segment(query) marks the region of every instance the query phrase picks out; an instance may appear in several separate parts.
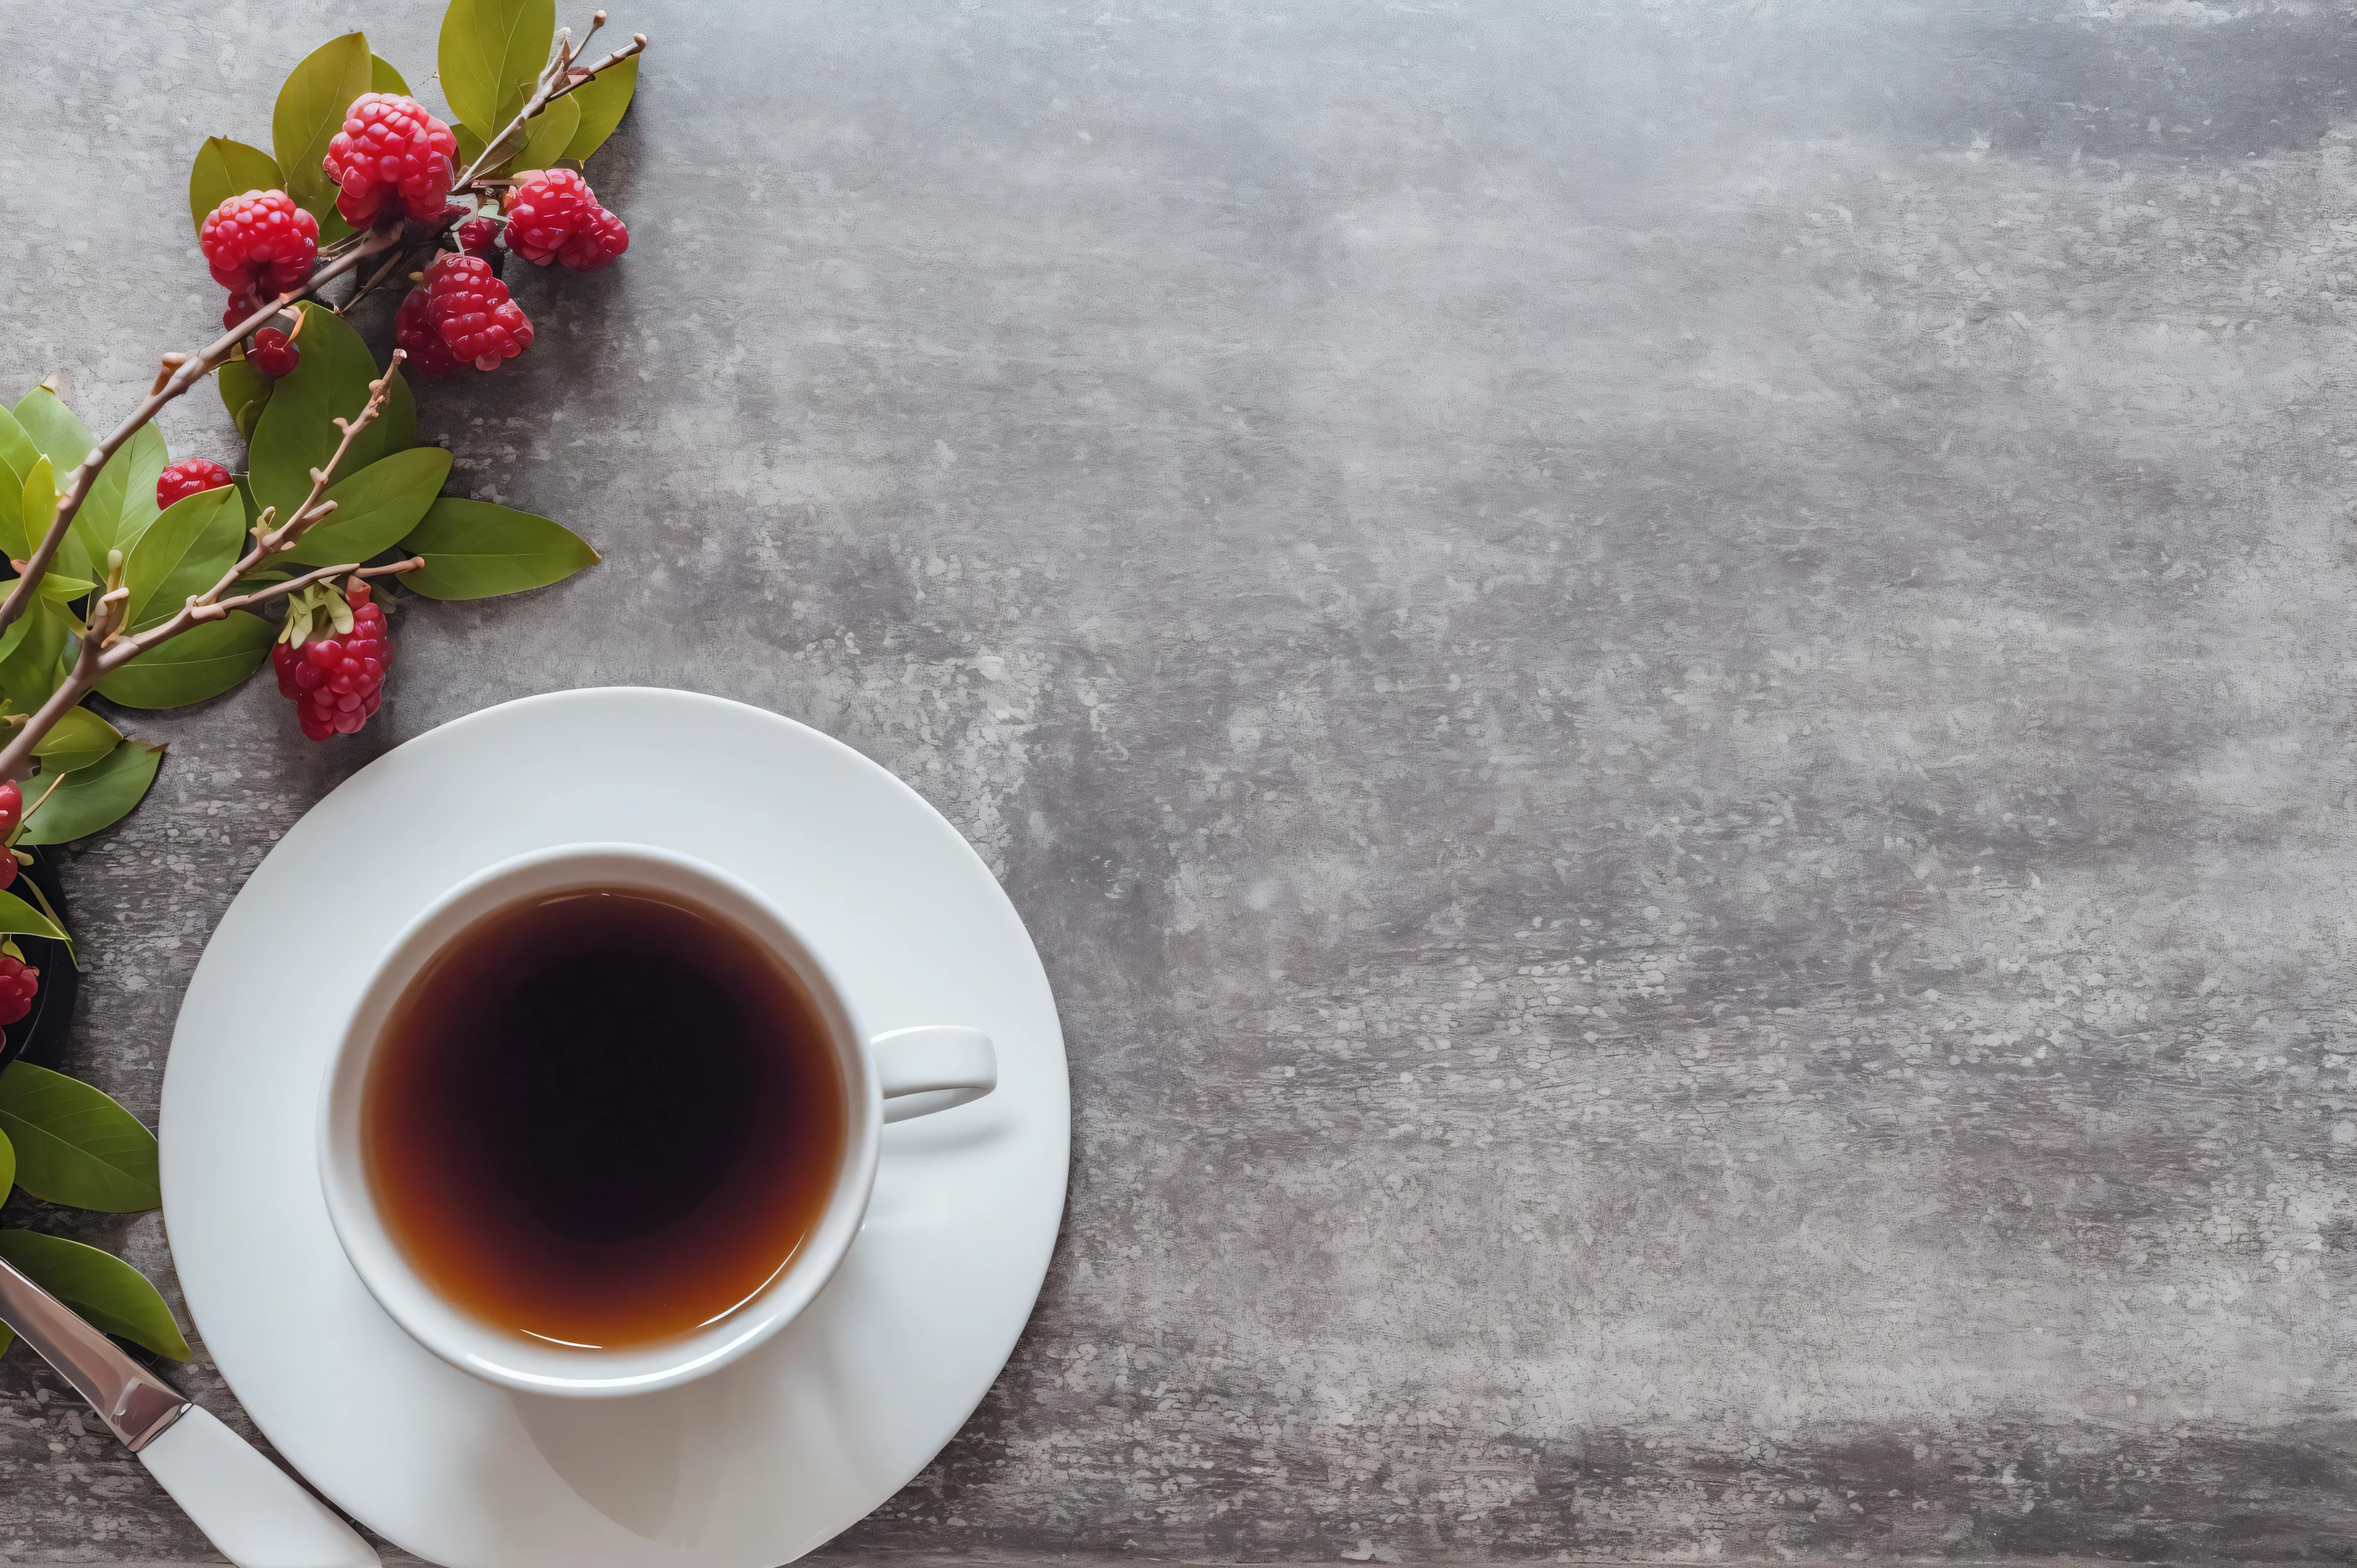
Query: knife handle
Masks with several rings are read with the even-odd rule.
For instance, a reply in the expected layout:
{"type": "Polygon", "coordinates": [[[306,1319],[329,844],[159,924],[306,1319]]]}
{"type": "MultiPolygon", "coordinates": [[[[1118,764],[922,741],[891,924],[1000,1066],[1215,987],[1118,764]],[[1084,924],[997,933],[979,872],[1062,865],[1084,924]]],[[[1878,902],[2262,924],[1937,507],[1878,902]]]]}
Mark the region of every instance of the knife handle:
{"type": "Polygon", "coordinates": [[[214,1545],[237,1568],[381,1568],[378,1554],[340,1518],[203,1408],[194,1404],[138,1451],[138,1457],[214,1545]]]}

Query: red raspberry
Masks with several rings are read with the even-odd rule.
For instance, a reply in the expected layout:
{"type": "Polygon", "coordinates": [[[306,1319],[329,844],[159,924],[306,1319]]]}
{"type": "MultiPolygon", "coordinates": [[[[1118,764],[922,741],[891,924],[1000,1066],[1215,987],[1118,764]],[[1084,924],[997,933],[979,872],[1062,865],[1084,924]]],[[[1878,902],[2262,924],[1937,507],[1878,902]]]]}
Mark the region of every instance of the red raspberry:
{"type": "Polygon", "coordinates": [[[306,736],[317,742],[335,733],[356,733],[381,706],[382,681],[393,655],[383,610],[372,603],[370,585],[355,581],[344,593],[352,615],[352,629],[347,635],[308,638],[299,650],[284,639],[273,645],[272,659],[282,693],[296,703],[299,725],[306,736]]]}
{"type": "Polygon", "coordinates": [[[299,362],[300,351],[291,341],[285,332],[276,328],[263,328],[253,332],[247,358],[263,372],[274,378],[290,374],[299,362]]]}
{"type": "Polygon", "coordinates": [[[162,470],[156,487],[157,506],[165,510],[187,497],[232,484],[232,474],[221,464],[208,459],[191,458],[169,465],[162,470]]]}
{"type": "Polygon", "coordinates": [[[557,259],[575,270],[588,271],[608,263],[628,248],[628,232],[620,220],[598,205],[591,188],[577,172],[566,168],[527,173],[511,190],[506,200],[508,248],[541,266],[557,259]]]}
{"type": "Polygon", "coordinates": [[[490,219],[479,217],[461,223],[455,231],[460,250],[468,253],[487,257],[490,255],[498,232],[498,225],[490,219]]]}
{"type": "Polygon", "coordinates": [[[600,207],[587,225],[567,240],[558,252],[558,260],[568,268],[579,272],[588,272],[606,265],[624,252],[630,244],[627,228],[617,216],[600,207]]]}
{"type": "Polygon", "coordinates": [[[399,215],[425,222],[441,215],[454,177],[455,137],[449,127],[408,96],[371,92],[355,100],[322,160],[325,171],[339,184],[337,211],[356,228],[368,229],[399,215]]]}
{"type": "Polygon", "coordinates": [[[0,953],[0,1025],[17,1023],[28,1014],[38,988],[39,970],[26,964],[20,957],[0,953]]]}
{"type": "Polygon", "coordinates": [[[24,799],[21,788],[16,781],[11,780],[0,785],[0,840],[5,840],[12,836],[22,819],[24,799]]]}
{"type": "Polygon", "coordinates": [[[414,287],[404,298],[394,317],[394,343],[407,354],[406,368],[434,379],[447,376],[461,367],[431,320],[427,291],[414,287]]]}
{"type": "Polygon", "coordinates": [[[234,330],[253,315],[265,303],[241,290],[231,292],[222,317],[222,325],[225,330],[234,330]]]}
{"type": "Polygon", "coordinates": [[[318,235],[317,219],[296,206],[284,191],[253,191],[225,199],[200,225],[199,245],[214,280],[226,288],[272,299],[304,283],[317,257],[318,235]]]}
{"type": "Polygon", "coordinates": [[[533,342],[533,328],[522,310],[511,301],[507,286],[493,274],[490,263],[482,258],[445,252],[436,258],[425,273],[429,317],[456,359],[472,361],[479,371],[496,370],[502,360],[513,358],[533,342]]]}

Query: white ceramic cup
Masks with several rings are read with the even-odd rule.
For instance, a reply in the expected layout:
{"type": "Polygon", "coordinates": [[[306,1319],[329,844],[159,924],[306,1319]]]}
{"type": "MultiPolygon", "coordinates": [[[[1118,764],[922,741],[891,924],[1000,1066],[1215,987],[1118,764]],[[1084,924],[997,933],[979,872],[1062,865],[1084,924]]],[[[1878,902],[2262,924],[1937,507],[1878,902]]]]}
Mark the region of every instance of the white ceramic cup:
{"type": "Polygon", "coordinates": [[[701,860],[649,845],[585,843],[542,849],[499,863],[458,885],[412,920],[382,954],[350,1015],[324,1084],[317,1134],[319,1165],[327,1208],[340,1243],[363,1283],[387,1313],[422,1346],[466,1372],[522,1391],[584,1397],[633,1395],[673,1387],[723,1367],[774,1334],[812,1301],[835,1272],[861,1227],[875,1181],[883,1124],[968,1103],[996,1086],[996,1058],[989,1037],[974,1028],[941,1025],[872,1034],[825,964],[770,900],[743,881],[701,860]],[[452,1305],[415,1272],[382,1221],[365,1170],[361,1133],[367,1078],[384,1023],[408,985],[451,938],[482,916],[522,899],[587,886],[628,887],[687,900],[735,923],[798,973],[825,1020],[847,1099],[846,1136],[830,1201],[804,1244],[760,1292],[712,1325],[661,1343],[608,1349],[564,1348],[489,1324],[452,1305]]]}

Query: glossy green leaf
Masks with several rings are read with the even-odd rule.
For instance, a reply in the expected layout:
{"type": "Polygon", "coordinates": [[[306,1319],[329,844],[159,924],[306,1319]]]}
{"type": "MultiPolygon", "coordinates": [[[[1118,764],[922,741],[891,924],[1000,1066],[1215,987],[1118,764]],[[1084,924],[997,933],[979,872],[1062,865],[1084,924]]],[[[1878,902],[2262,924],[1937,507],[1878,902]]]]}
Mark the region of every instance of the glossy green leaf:
{"type": "MultiPolygon", "coordinates": [[[[457,145],[457,162],[461,171],[473,166],[484,151],[484,140],[463,123],[457,123],[451,126],[457,145]]],[[[485,166],[479,173],[484,176],[500,173],[499,166],[485,166]]]]}
{"type": "Polygon", "coordinates": [[[273,380],[244,360],[224,361],[216,375],[221,399],[242,437],[251,440],[263,408],[270,398],[274,384],[273,380]]]}
{"type": "MultiPolygon", "coordinates": [[[[47,387],[37,387],[21,399],[15,411],[16,418],[38,450],[51,460],[50,493],[52,499],[37,522],[28,517],[25,521],[28,553],[45,534],[55,510],[56,477],[68,475],[82,462],[96,443],[88,429],[47,387]]],[[[70,575],[86,578],[96,576],[80,529],[70,527],[52,564],[70,575]]]]}
{"type": "Polygon", "coordinates": [[[193,164],[188,185],[188,199],[193,223],[200,232],[204,220],[226,199],[254,190],[280,188],[281,173],[275,161],[269,153],[224,136],[209,137],[199,148],[193,164]]]}
{"type": "Polygon", "coordinates": [[[0,507],[0,550],[11,563],[27,560],[32,553],[31,542],[37,529],[45,529],[53,518],[57,499],[50,458],[44,455],[37,458],[20,488],[18,507],[12,511],[0,507]]]}
{"type": "MultiPolygon", "coordinates": [[[[113,824],[136,806],[153,782],[166,747],[126,740],[102,759],[65,776],[30,811],[17,843],[24,847],[67,843],[92,834],[113,824]]],[[[117,672],[118,677],[139,668],[146,659],[199,635],[195,630],[165,644],[117,672]]],[[[113,696],[102,682],[101,693],[113,696]]]]}
{"type": "Polygon", "coordinates": [[[440,34],[438,52],[439,79],[445,97],[458,118],[487,142],[499,134],[522,107],[549,56],[554,27],[554,0],[450,0],[440,34]]]}
{"type": "Polygon", "coordinates": [[[176,1360],[188,1360],[192,1353],[161,1294],[136,1269],[112,1255],[72,1240],[28,1230],[0,1231],[0,1255],[102,1330],[176,1360]]]}
{"type": "MultiPolygon", "coordinates": [[[[101,761],[113,751],[123,739],[120,732],[90,709],[78,706],[67,711],[36,746],[35,755],[41,760],[44,779],[49,775],[69,773],[101,761]]],[[[28,791],[28,798],[38,798],[38,791],[28,791]]]]}
{"type": "MultiPolygon", "coordinates": [[[[13,1146],[4,1133],[0,1135],[0,1204],[4,1204],[13,1187],[15,1178],[16,1160],[13,1146]]],[[[5,1343],[0,1340],[0,1354],[5,1354],[5,1343]]]]}
{"type": "Polygon", "coordinates": [[[323,246],[350,230],[333,209],[338,188],[321,166],[328,143],[339,129],[351,102],[370,90],[372,58],[363,33],[355,31],[324,43],[296,67],[280,91],[272,117],[273,149],[289,195],[319,220],[323,246]]]}
{"type": "Polygon", "coordinates": [[[0,409],[0,467],[6,470],[0,478],[7,483],[7,493],[17,493],[42,454],[11,413],[0,409]]]}
{"type": "Polygon", "coordinates": [[[221,619],[200,624],[144,653],[99,682],[99,694],[123,706],[139,709],[168,709],[213,698],[237,686],[261,666],[275,636],[275,627],[262,618],[239,609],[221,619]]]}
{"type": "Polygon", "coordinates": [[[425,557],[425,566],[403,577],[406,587],[436,599],[474,599],[551,585],[600,560],[595,549],[554,521],[489,503],[447,497],[434,503],[418,527],[400,542],[402,548],[425,557]]]}
{"type": "MultiPolygon", "coordinates": [[[[77,512],[72,527],[93,567],[104,562],[110,550],[120,549],[127,553],[157,516],[156,484],[169,458],[161,432],[152,423],[142,426],[101,470],[77,512]]],[[[95,570],[85,570],[74,575],[94,577],[102,575],[95,570]]]]}
{"type": "Polygon", "coordinates": [[[601,145],[618,126],[633,96],[640,57],[634,55],[572,91],[565,100],[578,104],[579,124],[563,156],[576,161],[585,160],[601,145]]]}
{"type": "Polygon", "coordinates": [[[328,521],[309,531],[284,558],[299,564],[317,566],[364,562],[396,544],[417,526],[436,499],[451,467],[451,453],[440,447],[420,446],[391,456],[338,483],[328,494],[339,506],[328,521]]]}
{"type": "MultiPolygon", "coordinates": [[[[249,451],[249,480],[256,506],[276,508],[276,521],[283,523],[309,495],[312,469],[328,463],[342,437],[332,418],[355,418],[366,403],[378,366],[367,345],[340,317],[306,302],[300,360],[290,375],[278,379],[261,416],[249,451]]],[[[369,431],[357,445],[365,450],[369,431]]],[[[347,468],[357,467],[347,455],[347,468]]]]}
{"type": "MultiPolygon", "coordinates": [[[[0,936],[29,936],[61,941],[68,940],[66,933],[45,913],[14,893],[0,891],[0,936]]],[[[41,776],[36,776],[37,783],[41,776]]]]}
{"type": "Polygon", "coordinates": [[[9,629],[7,641],[0,643],[0,692],[19,712],[36,712],[60,682],[66,662],[71,656],[72,624],[53,603],[38,596],[9,629]]]}
{"type": "Polygon", "coordinates": [[[37,448],[50,458],[54,473],[64,474],[78,466],[97,443],[92,434],[48,387],[38,385],[22,396],[13,413],[37,448]]]}
{"type": "MultiPolygon", "coordinates": [[[[102,1091],[73,1079],[19,1060],[0,1070],[0,1129],[16,1147],[18,1186],[27,1194],[51,1203],[113,1214],[144,1211],[160,1206],[156,1144],[153,1133],[102,1091]]],[[[34,919],[47,922],[25,905],[34,919]]]]}
{"type": "Polygon", "coordinates": [[[225,486],[184,498],[164,512],[135,543],[126,560],[124,585],[128,591],[127,621],[135,630],[168,618],[183,607],[188,596],[212,588],[237,561],[246,522],[242,502],[234,488],[225,486]]]}
{"type": "Polygon", "coordinates": [[[545,168],[565,154],[577,129],[580,111],[570,95],[555,100],[526,124],[523,146],[513,161],[518,169],[545,168]]]}
{"type": "Polygon", "coordinates": [[[379,93],[414,96],[403,75],[393,64],[382,58],[371,55],[370,91],[379,93]]]}

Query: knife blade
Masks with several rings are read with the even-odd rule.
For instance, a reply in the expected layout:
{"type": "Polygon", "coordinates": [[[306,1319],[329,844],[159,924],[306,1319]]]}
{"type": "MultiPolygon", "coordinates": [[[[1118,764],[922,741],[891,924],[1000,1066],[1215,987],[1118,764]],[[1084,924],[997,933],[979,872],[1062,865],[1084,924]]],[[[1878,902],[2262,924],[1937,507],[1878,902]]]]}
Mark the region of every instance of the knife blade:
{"type": "Polygon", "coordinates": [[[339,1517],[207,1412],[140,1365],[106,1337],[5,1260],[0,1258],[0,1318],[84,1397],[116,1437],[139,1458],[210,1541],[238,1568],[381,1568],[377,1553],[339,1517]]]}

